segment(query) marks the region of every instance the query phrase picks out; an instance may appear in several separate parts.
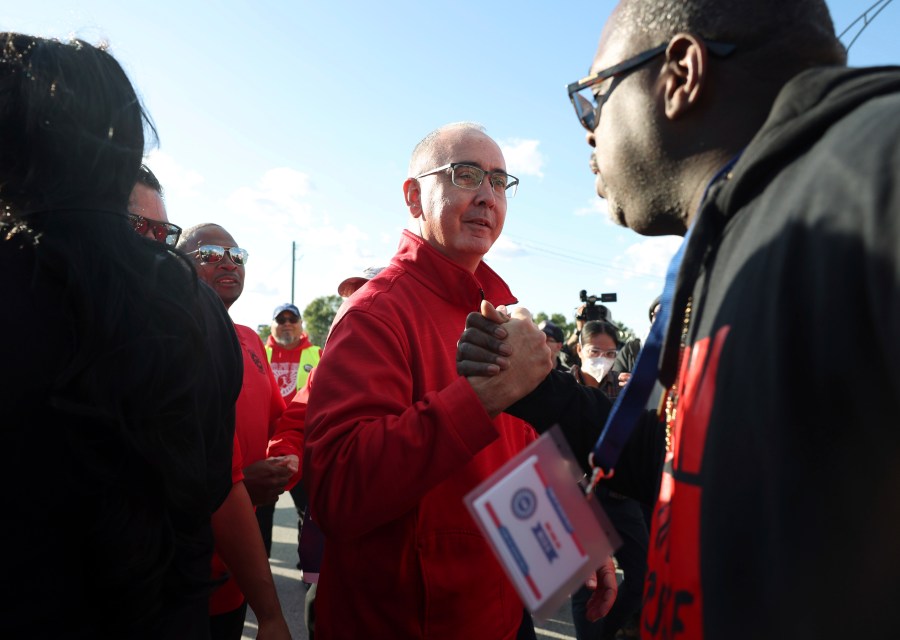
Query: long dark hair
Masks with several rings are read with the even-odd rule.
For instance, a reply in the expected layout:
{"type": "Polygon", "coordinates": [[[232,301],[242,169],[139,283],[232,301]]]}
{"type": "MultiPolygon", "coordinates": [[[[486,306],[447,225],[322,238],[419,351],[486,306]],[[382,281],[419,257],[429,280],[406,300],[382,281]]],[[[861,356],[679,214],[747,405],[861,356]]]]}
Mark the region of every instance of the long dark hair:
{"type": "Polygon", "coordinates": [[[617,349],[621,343],[618,329],[609,322],[597,320],[587,322],[583,327],[580,336],[580,344],[583,346],[588,344],[593,336],[604,334],[609,336],[614,339],[617,349]]]}
{"type": "Polygon", "coordinates": [[[206,585],[185,567],[183,548],[202,546],[201,533],[209,518],[203,439],[198,429],[197,367],[203,343],[194,271],[188,260],[163,245],[137,236],[124,215],[144,154],[144,130],[156,135],[122,67],[105,49],[77,40],[67,43],[13,33],[0,34],[0,252],[30,269],[28,292],[59,313],[59,361],[50,362],[42,374],[53,424],[15,425],[14,430],[52,428],[54,445],[64,458],[59,477],[60,493],[79,504],[88,530],[64,533],[78,536],[97,596],[111,625],[140,626],[160,613],[165,604],[199,598],[206,585]]]}

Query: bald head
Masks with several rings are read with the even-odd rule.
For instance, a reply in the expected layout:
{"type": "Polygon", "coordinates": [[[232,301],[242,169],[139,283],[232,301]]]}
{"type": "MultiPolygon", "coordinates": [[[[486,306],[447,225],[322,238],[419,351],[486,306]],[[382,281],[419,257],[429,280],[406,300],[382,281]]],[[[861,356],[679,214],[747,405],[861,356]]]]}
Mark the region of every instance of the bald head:
{"type": "Polygon", "coordinates": [[[454,262],[473,273],[502,231],[507,208],[506,180],[486,179],[487,176],[506,175],[506,166],[500,146],[485,133],[481,126],[470,123],[454,123],[435,130],[416,146],[410,164],[410,177],[403,182],[404,198],[411,215],[418,222],[419,234],[428,244],[454,262]],[[463,180],[462,187],[456,182],[458,178],[463,180]]]}
{"type": "Polygon", "coordinates": [[[201,223],[188,228],[183,231],[180,239],[177,245],[178,249],[185,252],[190,252],[196,249],[198,242],[204,241],[204,237],[209,233],[220,232],[227,234],[227,231],[219,225],[214,223],[201,223]]]}
{"type": "Polygon", "coordinates": [[[417,144],[413,151],[409,166],[409,176],[415,176],[434,167],[447,163],[450,159],[446,158],[448,142],[470,134],[478,134],[489,139],[482,125],[471,122],[458,122],[441,126],[430,133],[417,144]]]}

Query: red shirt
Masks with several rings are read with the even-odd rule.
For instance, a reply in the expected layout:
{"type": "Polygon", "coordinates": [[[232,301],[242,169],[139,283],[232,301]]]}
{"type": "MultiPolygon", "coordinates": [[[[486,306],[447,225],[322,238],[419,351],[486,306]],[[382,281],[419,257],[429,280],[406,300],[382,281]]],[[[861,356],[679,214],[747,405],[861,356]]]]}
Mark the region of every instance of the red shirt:
{"type": "MultiPolygon", "coordinates": [[[[239,470],[266,457],[266,451],[269,438],[274,431],[276,421],[284,410],[285,405],[268,363],[262,343],[255,331],[248,327],[234,324],[243,356],[243,384],[236,405],[235,439],[236,443],[233,456],[233,466],[239,470]]],[[[242,605],[244,598],[233,577],[229,577],[226,583],[214,591],[210,599],[210,616],[232,611],[242,605]]],[[[216,553],[213,558],[212,575],[214,579],[222,577],[229,570],[216,553]]],[[[243,475],[236,475],[233,471],[233,482],[242,479],[243,475]]]]}

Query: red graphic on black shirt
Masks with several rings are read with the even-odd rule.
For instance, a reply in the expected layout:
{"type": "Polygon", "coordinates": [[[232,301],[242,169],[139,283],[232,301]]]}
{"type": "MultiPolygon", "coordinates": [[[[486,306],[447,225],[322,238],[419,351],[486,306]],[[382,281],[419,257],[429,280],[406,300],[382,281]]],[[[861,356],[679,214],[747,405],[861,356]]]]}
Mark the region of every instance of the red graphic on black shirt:
{"type": "Polygon", "coordinates": [[[649,567],[647,576],[642,617],[643,637],[668,639],[681,638],[699,639],[703,638],[702,617],[703,596],[700,575],[699,525],[702,493],[702,462],[710,415],[715,396],[715,382],[720,355],[730,328],[726,326],[716,332],[714,339],[704,338],[686,349],[678,376],[677,389],[679,397],[673,433],[673,451],[667,454],[658,501],[654,513],[648,560],[649,567]]]}

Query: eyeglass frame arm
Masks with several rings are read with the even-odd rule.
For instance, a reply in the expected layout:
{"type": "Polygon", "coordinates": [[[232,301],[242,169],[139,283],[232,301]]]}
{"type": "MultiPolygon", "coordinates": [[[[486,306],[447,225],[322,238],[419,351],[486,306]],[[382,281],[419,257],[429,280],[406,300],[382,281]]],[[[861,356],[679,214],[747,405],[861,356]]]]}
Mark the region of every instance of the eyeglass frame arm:
{"type": "MultiPolygon", "coordinates": [[[[626,71],[637,68],[665,51],[670,44],[667,42],[639,54],[620,63],[574,82],[567,85],[567,91],[570,98],[583,89],[592,86],[626,71]]],[[[736,50],[738,45],[709,40],[703,40],[710,53],[718,57],[727,57],[736,50]]]]}

